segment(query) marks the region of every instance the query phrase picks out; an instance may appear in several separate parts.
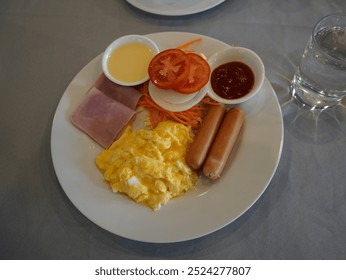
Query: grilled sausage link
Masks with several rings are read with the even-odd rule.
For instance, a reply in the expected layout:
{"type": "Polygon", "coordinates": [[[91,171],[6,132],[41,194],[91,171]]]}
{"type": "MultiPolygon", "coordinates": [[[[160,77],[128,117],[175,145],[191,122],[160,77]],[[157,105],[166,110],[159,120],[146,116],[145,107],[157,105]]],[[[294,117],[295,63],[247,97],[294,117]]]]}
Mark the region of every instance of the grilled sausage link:
{"type": "Polygon", "coordinates": [[[216,179],[220,177],[223,170],[227,162],[235,143],[244,122],[244,113],[240,108],[234,107],[228,111],[225,115],[224,119],[218,132],[216,136],[213,144],[203,166],[203,174],[207,177],[212,179],[216,179]]]}
{"type": "Polygon", "coordinates": [[[222,104],[218,105],[210,105],[201,125],[194,138],[193,142],[189,146],[185,158],[186,164],[195,170],[199,169],[202,165],[209,151],[213,141],[221,124],[226,111],[225,105],[222,104]]]}

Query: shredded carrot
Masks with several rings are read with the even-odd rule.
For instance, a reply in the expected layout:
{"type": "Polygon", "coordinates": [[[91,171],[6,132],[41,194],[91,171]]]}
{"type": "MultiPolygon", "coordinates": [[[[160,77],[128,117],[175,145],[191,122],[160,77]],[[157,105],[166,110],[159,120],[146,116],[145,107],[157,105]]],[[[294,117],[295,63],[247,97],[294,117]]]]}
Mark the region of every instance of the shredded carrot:
{"type": "Polygon", "coordinates": [[[172,112],[165,109],[161,107],[153,101],[149,94],[148,87],[148,82],[141,85],[139,89],[143,95],[143,96],[139,102],[139,106],[147,108],[152,128],[155,128],[159,122],[166,120],[172,120],[194,128],[198,128],[202,120],[207,109],[207,105],[216,105],[220,103],[213,101],[208,97],[204,97],[200,103],[185,111],[179,112],[172,112]]]}
{"type": "Polygon", "coordinates": [[[185,49],[189,47],[194,44],[202,41],[202,38],[199,37],[199,38],[194,39],[185,43],[181,45],[176,47],[178,49],[185,49]]]}

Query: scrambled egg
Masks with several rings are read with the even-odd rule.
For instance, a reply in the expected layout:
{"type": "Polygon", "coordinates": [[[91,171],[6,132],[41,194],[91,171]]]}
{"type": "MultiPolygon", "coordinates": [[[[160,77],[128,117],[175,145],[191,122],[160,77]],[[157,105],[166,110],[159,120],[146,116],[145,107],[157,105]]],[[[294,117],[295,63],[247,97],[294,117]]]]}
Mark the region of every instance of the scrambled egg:
{"type": "Polygon", "coordinates": [[[188,167],[185,162],[185,156],[187,144],[192,141],[190,136],[188,127],[172,121],[163,121],[154,129],[150,130],[142,129],[132,132],[131,124],[127,127],[120,138],[112,144],[110,148],[100,153],[96,160],[97,166],[104,175],[104,179],[108,182],[113,191],[127,194],[131,198],[138,203],[151,207],[153,210],[157,210],[172,198],[179,196],[189,191],[197,184],[198,175],[188,167]]]}

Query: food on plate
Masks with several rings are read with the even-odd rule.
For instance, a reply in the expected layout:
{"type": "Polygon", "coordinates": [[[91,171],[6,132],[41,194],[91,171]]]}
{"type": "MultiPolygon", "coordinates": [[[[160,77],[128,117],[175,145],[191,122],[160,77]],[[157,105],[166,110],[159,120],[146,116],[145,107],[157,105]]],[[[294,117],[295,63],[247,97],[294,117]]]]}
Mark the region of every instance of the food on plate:
{"type": "Polygon", "coordinates": [[[151,61],[148,68],[148,72],[150,79],[158,88],[165,89],[171,89],[179,85],[186,80],[189,72],[189,66],[190,62],[185,53],[185,52],[179,49],[167,49],[157,54],[151,61]]]}
{"type": "MultiPolygon", "coordinates": [[[[136,86],[121,86],[113,82],[102,73],[79,105],[72,114],[71,119],[74,124],[105,148],[96,158],[96,165],[103,175],[104,179],[113,191],[125,194],[136,202],[157,210],[171,199],[186,193],[196,186],[198,179],[197,170],[202,168],[205,176],[214,179],[220,176],[242,125],[244,119],[243,112],[237,108],[230,109],[226,114],[226,106],[205,96],[199,103],[188,110],[180,112],[173,112],[163,109],[153,101],[149,94],[148,81],[136,86]],[[145,115],[146,120],[141,119],[145,115]]],[[[186,52],[176,48],[161,52],[152,59],[148,67],[149,76],[156,86],[163,89],[171,88],[182,93],[190,93],[198,91],[208,82],[210,75],[210,67],[206,60],[200,55],[186,52]]],[[[180,46],[185,48],[201,40],[199,38],[180,46]]]]}
{"type": "Polygon", "coordinates": [[[168,49],[157,54],[150,63],[148,69],[149,76],[154,85],[161,89],[172,89],[180,93],[189,94],[197,92],[207,84],[210,74],[210,67],[207,61],[201,55],[194,53],[187,53],[177,48],[175,49],[168,49]]]}
{"type": "Polygon", "coordinates": [[[207,108],[206,105],[215,105],[220,104],[213,100],[208,97],[203,98],[200,103],[194,106],[187,110],[180,112],[173,112],[165,109],[161,107],[153,101],[149,94],[148,87],[148,83],[143,83],[139,88],[143,95],[143,98],[140,100],[139,105],[145,107],[148,111],[152,127],[155,128],[159,122],[166,120],[173,120],[193,128],[198,128],[207,108]]]}
{"type": "Polygon", "coordinates": [[[216,94],[223,98],[228,99],[236,99],[244,96],[250,92],[254,85],[255,81],[254,73],[249,66],[242,62],[237,61],[233,61],[221,65],[216,68],[212,71],[211,78],[211,84],[212,88],[216,94]]]}
{"type": "Polygon", "coordinates": [[[226,107],[222,104],[218,105],[213,105],[209,106],[208,110],[205,116],[202,121],[202,123],[197,132],[192,143],[188,147],[185,159],[186,162],[192,169],[197,170],[202,166],[218,131],[226,111],[226,107]]]}
{"type": "Polygon", "coordinates": [[[244,122],[244,114],[242,110],[238,107],[234,107],[229,110],[225,115],[220,128],[216,136],[209,153],[208,154],[205,162],[203,165],[203,174],[207,177],[212,179],[216,179],[220,177],[229,157],[240,132],[244,122]]]}
{"type": "Polygon", "coordinates": [[[188,53],[187,56],[190,62],[189,74],[184,82],[177,86],[173,89],[181,93],[194,93],[198,91],[206,85],[209,80],[210,72],[210,67],[207,61],[200,55],[193,53],[188,53]]]}
{"type": "Polygon", "coordinates": [[[84,99],[74,111],[71,116],[71,120],[74,125],[83,131],[98,143],[105,148],[107,148],[119,137],[121,133],[134,116],[138,102],[142,95],[139,91],[133,88],[121,86],[111,82],[102,74],[95,83],[93,87],[88,91],[84,99]]]}
{"type": "Polygon", "coordinates": [[[118,101],[110,97],[99,90],[93,87],[82,102],[73,113],[71,117],[71,120],[74,125],[83,131],[93,139],[105,148],[108,148],[121,133],[123,129],[129,122],[135,114],[135,111],[118,101]]]}
{"type": "Polygon", "coordinates": [[[109,56],[107,65],[110,75],[117,79],[121,81],[130,83],[142,80],[147,76],[147,69],[150,62],[154,56],[153,52],[149,46],[143,43],[137,42],[131,42],[120,46],[113,51],[109,56]]]}
{"type": "Polygon", "coordinates": [[[155,210],[157,210],[171,199],[187,192],[195,187],[198,178],[195,172],[188,167],[185,162],[186,146],[192,141],[188,127],[173,121],[164,121],[159,123],[155,129],[149,130],[142,129],[132,132],[131,125],[127,127],[119,139],[112,144],[110,148],[103,151],[97,156],[96,163],[98,167],[114,192],[120,192],[125,194],[138,203],[145,205],[155,210]]]}
{"type": "Polygon", "coordinates": [[[138,105],[138,102],[142,95],[135,87],[127,86],[122,86],[115,83],[110,80],[102,73],[96,81],[93,86],[111,98],[116,100],[121,103],[130,108],[134,111],[138,105]]]}

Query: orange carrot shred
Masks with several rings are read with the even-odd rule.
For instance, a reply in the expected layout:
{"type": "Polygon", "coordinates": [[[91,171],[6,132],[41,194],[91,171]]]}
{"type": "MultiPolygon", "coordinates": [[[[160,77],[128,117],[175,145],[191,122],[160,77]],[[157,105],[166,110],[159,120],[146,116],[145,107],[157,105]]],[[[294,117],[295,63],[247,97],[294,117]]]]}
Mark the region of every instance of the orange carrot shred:
{"type": "Polygon", "coordinates": [[[198,128],[204,116],[207,106],[218,105],[219,103],[210,99],[209,97],[204,97],[200,103],[185,111],[179,112],[173,112],[166,110],[155,103],[149,95],[148,82],[143,84],[138,88],[143,95],[138,104],[140,106],[146,107],[149,113],[149,118],[153,129],[156,127],[158,123],[167,120],[172,120],[194,128],[198,128]]]}
{"type": "Polygon", "coordinates": [[[202,38],[200,37],[195,39],[194,39],[185,43],[181,45],[176,47],[178,49],[185,49],[189,47],[194,44],[202,41],[202,38]]]}

